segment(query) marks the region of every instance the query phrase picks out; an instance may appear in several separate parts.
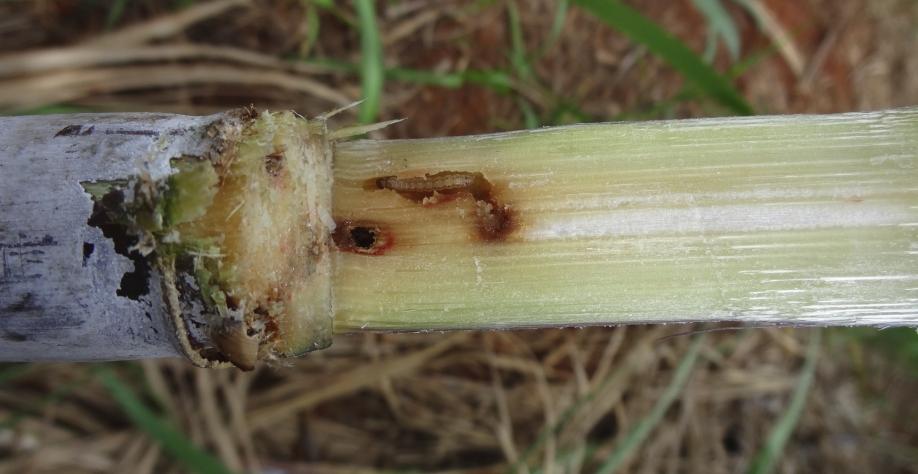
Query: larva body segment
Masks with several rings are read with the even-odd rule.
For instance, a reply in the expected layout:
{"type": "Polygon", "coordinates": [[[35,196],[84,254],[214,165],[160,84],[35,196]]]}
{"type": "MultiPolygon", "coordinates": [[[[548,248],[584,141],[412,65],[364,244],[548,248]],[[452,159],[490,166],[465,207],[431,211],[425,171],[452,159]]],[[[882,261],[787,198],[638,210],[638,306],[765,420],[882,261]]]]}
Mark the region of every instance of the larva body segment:
{"type": "Polygon", "coordinates": [[[481,173],[475,172],[463,172],[445,171],[418,177],[400,178],[396,176],[386,176],[371,180],[375,189],[388,189],[399,193],[410,199],[420,200],[426,197],[431,197],[434,193],[451,194],[466,191],[478,200],[480,194],[490,191],[490,185],[481,173]]]}
{"type": "Polygon", "coordinates": [[[370,179],[365,184],[366,190],[391,190],[403,197],[425,205],[436,205],[463,193],[467,193],[475,200],[478,234],[484,241],[495,241],[504,239],[514,228],[509,207],[499,203],[492,194],[492,184],[479,172],[443,171],[418,177],[407,177],[387,176],[370,179]]]}

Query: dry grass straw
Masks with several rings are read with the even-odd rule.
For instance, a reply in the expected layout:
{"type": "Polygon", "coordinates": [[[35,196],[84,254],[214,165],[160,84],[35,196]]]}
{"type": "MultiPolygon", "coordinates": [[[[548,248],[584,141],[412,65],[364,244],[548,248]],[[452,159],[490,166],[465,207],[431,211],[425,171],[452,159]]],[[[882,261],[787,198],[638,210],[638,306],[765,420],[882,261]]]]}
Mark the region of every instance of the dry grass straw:
{"type": "MultiPolygon", "coordinates": [[[[651,409],[669,384],[692,337],[663,338],[686,328],[631,327],[519,332],[354,335],[339,337],[332,348],[277,367],[263,367],[252,373],[195,369],[180,361],[151,361],[114,365],[116,373],[144,403],[236,472],[372,473],[395,469],[465,473],[517,472],[591,472],[651,409]]],[[[236,105],[285,106],[312,116],[360,97],[359,78],[280,59],[306,42],[304,10],[292,3],[217,1],[173,13],[137,4],[125,15],[126,28],[105,34],[93,19],[108,12],[67,10],[66,2],[0,3],[0,109],[66,105],[101,110],[139,109],[199,113],[236,105]]],[[[469,85],[449,91],[411,82],[387,82],[382,118],[408,118],[385,131],[396,136],[433,136],[519,127],[523,119],[515,96],[525,97],[541,117],[549,117],[560,96],[589,116],[608,118],[662,104],[654,114],[695,115],[703,110],[697,103],[666,102],[681,89],[681,79],[645,52],[576,9],[569,10],[558,39],[533,66],[536,83],[517,84],[513,95],[469,85]]],[[[626,460],[623,472],[740,472],[747,468],[790,401],[806,353],[804,333],[774,328],[708,333],[692,376],[642,445],[626,460]]],[[[918,71],[918,63],[911,51],[916,9],[906,0],[844,0],[856,12],[841,30],[832,20],[837,1],[807,0],[789,11],[772,10],[808,66],[804,88],[779,57],[766,56],[741,81],[749,100],[769,112],[823,112],[918,104],[918,74],[895,75],[893,70],[918,71]],[[805,29],[788,23],[794,15],[804,15],[805,29]]],[[[34,364],[25,371],[10,365],[0,371],[0,472],[182,472],[181,466],[141,429],[132,425],[87,364],[34,364]]],[[[829,337],[802,419],[777,466],[781,472],[907,472],[916,465],[915,382],[858,345],[834,344],[829,337]]],[[[509,40],[504,5],[480,7],[477,2],[411,0],[380,9],[379,19],[387,64],[440,72],[505,67],[509,40]]],[[[319,56],[355,62],[359,49],[351,12],[320,10],[322,32],[308,50],[319,56]]],[[[705,25],[686,4],[645,0],[633,3],[700,51],[705,25]]],[[[517,3],[526,48],[536,51],[553,25],[556,2],[541,0],[517,3]]],[[[769,48],[767,40],[739,10],[731,10],[745,33],[749,52],[769,48]]]]}
{"type": "Polygon", "coordinates": [[[252,51],[237,48],[192,44],[159,44],[155,42],[174,38],[192,26],[233,10],[253,7],[250,2],[243,0],[222,0],[205,3],[113,32],[95,36],[71,46],[43,49],[0,57],[0,109],[15,111],[33,110],[52,104],[78,101],[94,95],[153,89],[178,88],[202,84],[248,88],[278,89],[319,99],[335,106],[350,104],[354,99],[308,76],[320,71],[316,67],[284,61],[252,51]],[[180,64],[187,61],[198,64],[180,64]]]}
{"type": "MultiPolygon", "coordinates": [[[[343,337],[333,348],[286,367],[262,368],[253,373],[195,369],[177,361],[145,362],[138,366],[119,365],[118,372],[151,407],[157,406],[195,444],[206,448],[236,472],[281,468],[296,472],[378,472],[369,468],[410,468],[433,472],[504,472],[512,465],[515,472],[591,472],[650,411],[670,383],[692,337],[661,338],[673,331],[660,326],[572,331],[463,333],[448,335],[366,335],[343,337]]],[[[745,470],[777,418],[785,411],[804,356],[773,342],[777,338],[798,339],[793,330],[769,329],[708,334],[692,376],[646,439],[620,468],[624,472],[733,472],[745,470]]],[[[177,464],[140,430],[129,425],[89,366],[41,364],[4,385],[0,398],[5,426],[0,431],[0,472],[116,472],[125,465],[137,472],[176,472],[177,464]],[[63,390],[54,402],[47,402],[48,394],[63,390]]],[[[857,373],[843,360],[821,360],[809,403],[793,441],[780,461],[782,467],[841,469],[895,466],[880,448],[862,447],[849,454],[822,436],[865,440],[883,429],[884,411],[863,405],[857,373]]],[[[875,357],[867,363],[878,371],[869,378],[880,382],[891,373],[875,357]]]]}

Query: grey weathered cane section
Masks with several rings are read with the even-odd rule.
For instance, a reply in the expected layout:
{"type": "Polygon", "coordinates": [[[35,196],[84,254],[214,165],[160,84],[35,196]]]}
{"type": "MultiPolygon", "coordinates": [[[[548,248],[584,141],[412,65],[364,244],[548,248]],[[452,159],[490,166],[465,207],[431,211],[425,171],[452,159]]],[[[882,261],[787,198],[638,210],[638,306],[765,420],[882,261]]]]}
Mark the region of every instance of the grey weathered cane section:
{"type": "Polygon", "coordinates": [[[155,271],[147,275],[145,268],[135,268],[135,261],[116,251],[113,240],[104,236],[101,229],[88,224],[94,205],[81,183],[129,179],[144,174],[156,180],[170,174],[170,158],[204,154],[212,144],[207,128],[222,116],[197,117],[140,113],[136,114],[89,114],[0,118],[0,360],[106,360],[172,356],[179,355],[162,297],[161,278],[155,271]]]}

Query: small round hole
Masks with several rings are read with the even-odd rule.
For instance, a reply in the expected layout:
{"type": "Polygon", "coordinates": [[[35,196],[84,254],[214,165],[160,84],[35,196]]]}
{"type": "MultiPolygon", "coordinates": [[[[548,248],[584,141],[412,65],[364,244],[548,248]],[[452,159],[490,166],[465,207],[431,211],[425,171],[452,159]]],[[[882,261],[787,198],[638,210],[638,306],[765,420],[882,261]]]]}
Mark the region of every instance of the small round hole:
{"type": "Polygon", "coordinates": [[[393,241],[390,231],[374,222],[364,221],[336,220],[336,227],[331,236],[338,251],[350,252],[362,255],[381,255],[391,247],[393,241]]]}
{"type": "Polygon", "coordinates": [[[365,249],[370,249],[376,244],[376,233],[373,229],[366,227],[353,227],[350,232],[351,238],[356,246],[365,249]]]}

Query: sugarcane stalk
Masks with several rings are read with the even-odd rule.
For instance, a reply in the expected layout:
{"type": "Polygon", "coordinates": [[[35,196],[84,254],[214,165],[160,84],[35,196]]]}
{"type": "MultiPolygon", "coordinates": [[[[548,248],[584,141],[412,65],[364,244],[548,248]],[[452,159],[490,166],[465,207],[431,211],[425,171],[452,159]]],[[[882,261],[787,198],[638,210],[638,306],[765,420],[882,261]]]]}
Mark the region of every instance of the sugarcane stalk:
{"type": "Polygon", "coordinates": [[[331,152],[323,120],[306,121],[290,113],[258,113],[252,109],[204,117],[151,114],[90,114],[0,119],[0,240],[3,267],[0,282],[0,360],[100,360],[184,355],[197,365],[253,367],[255,360],[294,356],[329,345],[332,331],[330,234],[331,152]]]}
{"type": "Polygon", "coordinates": [[[351,140],[346,137],[364,129],[329,131],[324,118],[307,120],[291,113],[236,111],[204,118],[140,113],[0,118],[0,248],[3,252],[0,292],[0,360],[93,360],[184,355],[197,365],[252,367],[256,360],[295,356],[330,345],[333,332],[469,329],[725,321],[760,324],[918,326],[916,255],[918,220],[918,108],[835,115],[734,118],[583,125],[479,136],[414,140],[351,140]]]}
{"type": "Polygon", "coordinates": [[[855,114],[737,118],[584,125],[474,137],[341,143],[336,150],[334,207],[337,218],[380,223],[395,243],[382,257],[371,258],[352,253],[339,253],[334,281],[337,331],[379,330],[475,329],[661,322],[731,321],[758,324],[897,326],[918,324],[918,161],[918,109],[855,114]],[[464,191],[452,202],[422,202],[388,188],[367,190],[368,177],[409,177],[446,171],[480,172],[491,182],[494,204],[507,207],[507,233],[487,238],[475,213],[481,201],[464,191]]]}

